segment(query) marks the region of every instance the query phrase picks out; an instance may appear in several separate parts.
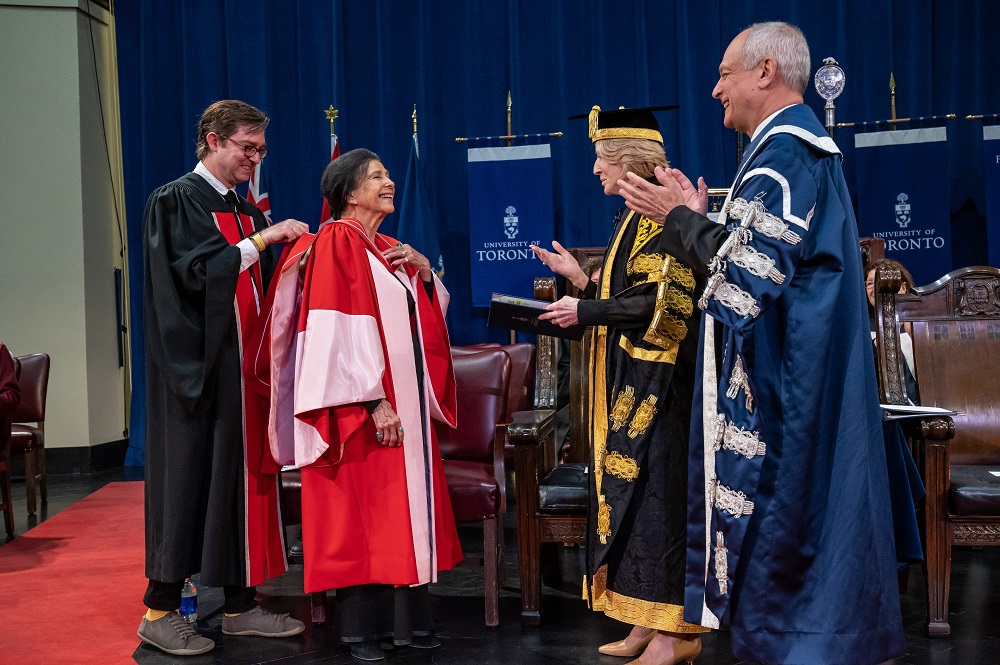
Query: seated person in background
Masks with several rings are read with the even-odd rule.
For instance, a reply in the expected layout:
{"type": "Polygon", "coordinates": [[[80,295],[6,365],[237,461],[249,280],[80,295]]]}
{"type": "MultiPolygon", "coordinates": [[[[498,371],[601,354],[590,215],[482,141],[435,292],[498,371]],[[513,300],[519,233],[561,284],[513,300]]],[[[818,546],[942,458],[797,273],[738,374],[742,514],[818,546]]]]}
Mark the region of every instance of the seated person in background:
{"type": "MultiPolygon", "coordinates": [[[[917,467],[899,421],[883,421],[883,432],[885,441],[893,527],[897,564],[901,568],[924,559],[916,516],[916,504],[926,493],[917,467]]],[[[869,306],[871,333],[873,345],[876,337],[875,276],[880,266],[900,270],[902,281],[898,293],[906,293],[913,288],[912,276],[902,264],[894,260],[882,258],[872,262],[866,270],[866,289],[869,306]]],[[[899,329],[900,346],[904,359],[903,368],[907,399],[914,405],[917,400],[911,324],[905,322],[899,329]]]]}
{"type": "MultiPolygon", "coordinates": [[[[867,268],[866,277],[866,291],[868,300],[872,339],[874,344],[876,335],[875,288],[875,276],[879,268],[884,267],[899,270],[903,278],[898,293],[903,294],[909,292],[914,286],[912,277],[908,270],[898,261],[883,258],[872,262],[867,268]]],[[[905,362],[903,366],[907,397],[911,404],[916,404],[918,400],[916,380],[916,373],[913,354],[912,327],[911,323],[903,323],[899,330],[900,348],[905,362]]]]}
{"type": "Polygon", "coordinates": [[[581,269],[585,275],[589,277],[590,281],[597,285],[599,284],[601,270],[603,259],[598,257],[590,257],[581,264],[581,269]]]}

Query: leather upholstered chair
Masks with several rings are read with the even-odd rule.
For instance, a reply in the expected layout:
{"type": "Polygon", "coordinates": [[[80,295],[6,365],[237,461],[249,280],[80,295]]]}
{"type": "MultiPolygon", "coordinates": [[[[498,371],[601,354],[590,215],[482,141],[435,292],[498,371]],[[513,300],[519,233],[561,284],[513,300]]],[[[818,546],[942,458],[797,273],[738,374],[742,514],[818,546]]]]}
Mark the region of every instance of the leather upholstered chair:
{"type": "Polygon", "coordinates": [[[47,387],[49,377],[50,361],[48,354],[38,353],[17,357],[20,367],[19,383],[21,392],[21,398],[12,420],[10,443],[10,454],[24,454],[25,463],[26,489],[28,514],[35,514],[37,509],[36,498],[36,482],[43,505],[47,502],[46,467],[44,439],[44,425],[46,409],[47,387]]]}
{"type": "Polygon", "coordinates": [[[484,570],[485,624],[490,627],[499,625],[499,592],[503,576],[503,517],[506,510],[504,447],[506,432],[505,415],[512,363],[509,355],[502,348],[489,348],[478,352],[453,354],[457,399],[457,428],[453,429],[442,423],[435,422],[448,487],[456,522],[461,523],[475,522],[482,524],[484,553],[482,561],[484,570]]]}
{"type": "Polygon", "coordinates": [[[1000,270],[992,267],[959,268],[930,284],[899,295],[900,271],[881,266],[876,276],[877,360],[882,403],[907,404],[898,331],[901,324],[910,323],[919,402],[923,406],[936,406],[959,412],[953,416],[926,416],[902,421],[924,475],[926,489],[925,534],[927,601],[927,631],[930,636],[950,635],[948,608],[950,585],[951,551],[953,545],[1000,546],[1000,479],[989,472],[1000,467],[1000,329],[1000,270]]]}

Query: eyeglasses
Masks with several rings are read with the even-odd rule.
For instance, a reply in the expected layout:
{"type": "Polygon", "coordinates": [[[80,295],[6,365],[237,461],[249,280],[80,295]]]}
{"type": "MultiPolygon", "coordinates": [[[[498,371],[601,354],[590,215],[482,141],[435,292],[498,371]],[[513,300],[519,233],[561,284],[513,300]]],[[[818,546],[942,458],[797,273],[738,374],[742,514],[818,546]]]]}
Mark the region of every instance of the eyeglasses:
{"type": "Polygon", "coordinates": [[[251,144],[246,144],[235,140],[225,135],[218,134],[217,136],[222,140],[229,140],[238,146],[243,149],[243,153],[246,158],[251,158],[255,155],[259,155],[260,159],[264,159],[267,155],[269,151],[267,148],[259,148],[251,144]]]}

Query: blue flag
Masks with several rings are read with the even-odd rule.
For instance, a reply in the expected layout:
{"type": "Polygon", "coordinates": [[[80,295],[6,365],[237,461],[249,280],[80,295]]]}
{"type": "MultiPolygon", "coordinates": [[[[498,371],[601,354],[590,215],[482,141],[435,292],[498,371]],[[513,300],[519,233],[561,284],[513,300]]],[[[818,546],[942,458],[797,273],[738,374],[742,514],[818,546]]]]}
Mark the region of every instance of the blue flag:
{"type": "Polygon", "coordinates": [[[426,191],[424,189],[420,169],[417,133],[414,133],[404,186],[396,237],[402,242],[407,243],[426,257],[430,262],[432,268],[439,278],[443,278],[445,271],[443,257],[437,235],[435,219],[432,213],[426,191]]]}
{"type": "Polygon", "coordinates": [[[548,273],[529,248],[529,243],[549,248],[554,234],[551,152],[548,143],[522,146],[470,148],[468,152],[470,244],[471,254],[472,306],[489,306],[493,293],[532,297],[534,277],[548,273]]]}
{"type": "Polygon", "coordinates": [[[989,266],[1000,266],[1000,125],[983,126],[984,164],[987,222],[989,266]]]}
{"type": "Polygon", "coordinates": [[[883,238],[886,244],[886,257],[899,261],[911,272],[917,285],[929,284],[952,269],[951,251],[949,197],[948,187],[941,182],[940,170],[931,166],[947,164],[947,128],[936,128],[864,133],[855,135],[857,168],[858,222],[860,235],[883,238]]]}

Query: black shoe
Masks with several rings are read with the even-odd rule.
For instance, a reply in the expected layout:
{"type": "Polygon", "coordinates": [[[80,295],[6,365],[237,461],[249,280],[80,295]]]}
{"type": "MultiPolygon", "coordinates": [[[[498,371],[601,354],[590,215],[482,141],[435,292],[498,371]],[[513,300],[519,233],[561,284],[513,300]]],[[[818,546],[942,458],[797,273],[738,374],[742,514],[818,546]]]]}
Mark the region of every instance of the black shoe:
{"type": "Polygon", "coordinates": [[[348,643],[351,656],[357,659],[365,661],[376,661],[383,660],[385,656],[383,650],[376,640],[348,643]]]}
{"type": "Polygon", "coordinates": [[[432,649],[440,647],[442,644],[441,640],[436,635],[427,635],[425,636],[414,636],[409,646],[419,649],[432,649]]]}

